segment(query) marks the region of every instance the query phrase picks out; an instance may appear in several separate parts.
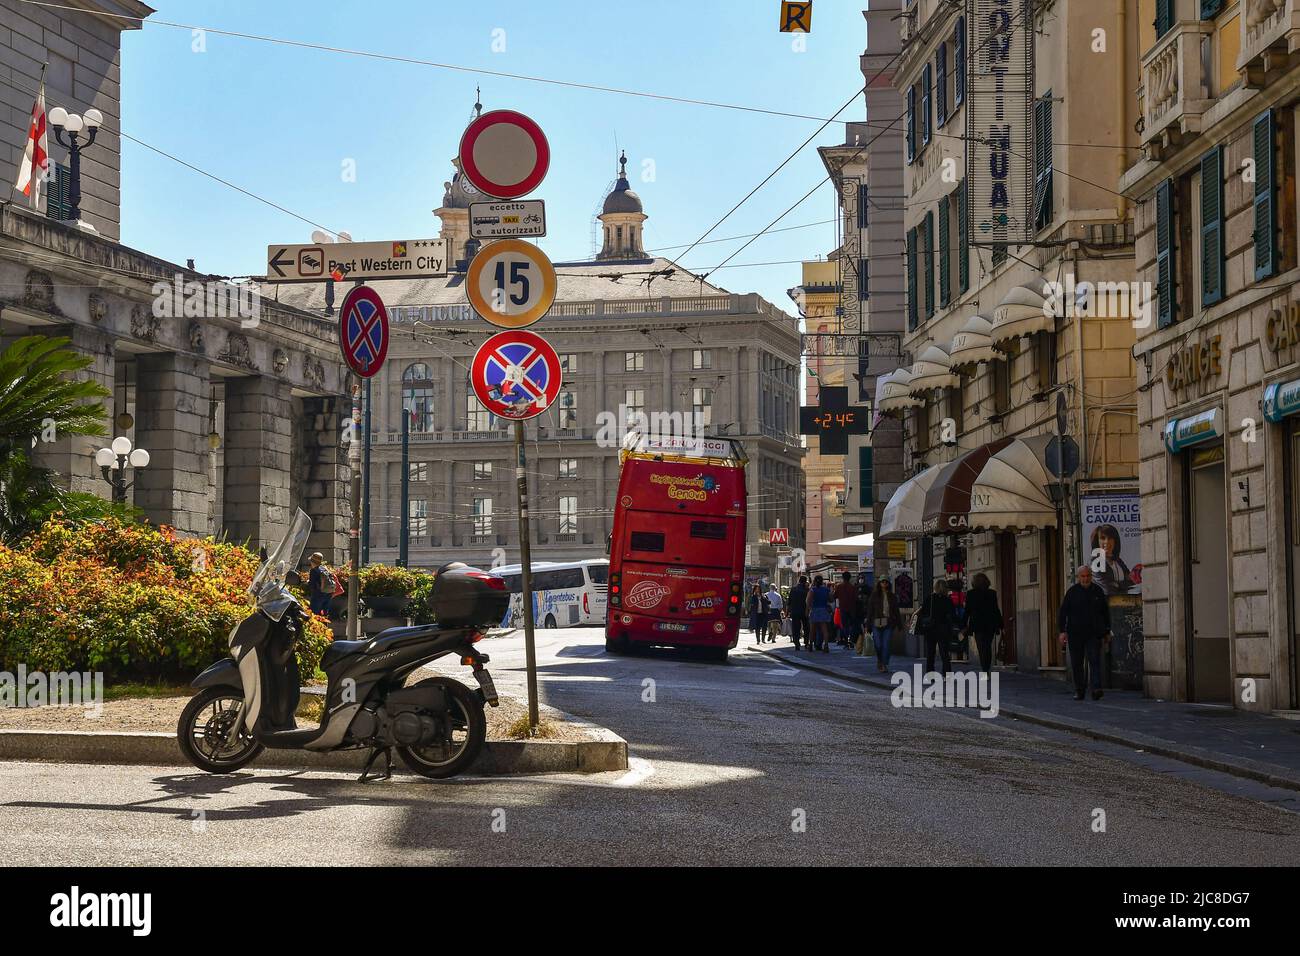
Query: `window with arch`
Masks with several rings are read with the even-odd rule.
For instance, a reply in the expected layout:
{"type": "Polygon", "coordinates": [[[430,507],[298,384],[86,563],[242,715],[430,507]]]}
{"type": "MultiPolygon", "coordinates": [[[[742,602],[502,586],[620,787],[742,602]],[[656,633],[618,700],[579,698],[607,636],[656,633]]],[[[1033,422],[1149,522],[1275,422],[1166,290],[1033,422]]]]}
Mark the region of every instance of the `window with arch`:
{"type": "Polygon", "coordinates": [[[427,432],[433,429],[433,383],[431,368],[426,363],[418,362],[408,366],[402,374],[403,388],[403,408],[407,410],[410,417],[410,431],[415,432],[427,432]]]}

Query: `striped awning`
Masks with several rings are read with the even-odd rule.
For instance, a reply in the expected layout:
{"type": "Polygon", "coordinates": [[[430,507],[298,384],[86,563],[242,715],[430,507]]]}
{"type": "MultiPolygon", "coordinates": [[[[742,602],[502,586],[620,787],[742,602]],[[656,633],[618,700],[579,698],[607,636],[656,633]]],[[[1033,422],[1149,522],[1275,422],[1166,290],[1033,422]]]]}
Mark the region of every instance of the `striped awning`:
{"type": "Polygon", "coordinates": [[[877,379],[875,407],[877,414],[882,415],[899,413],[908,408],[924,404],[911,396],[910,385],[912,374],[910,367],[902,367],[877,379]]]}
{"type": "Polygon", "coordinates": [[[1055,318],[1045,303],[1042,278],[1011,289],[993,311],[991,335],[993,346],[1002,351],[1012,351],[1020,338],[1042,331],[1052,331],[1055,327],[1055,318]]]}
{"type": "Polygon", "coordinates": [[[909,385],[912,396],[923,397],[929,391],[947,388],[959,388],[961,383],[959,377],[952,372],[951,361],[948,351],[938,344],[932,344],[925,349],[912,367],[912,375],[909,385]]]}
{"type": "Polygon", "coordinates": [[[1013,439],[1001,439],[996,442],[985,444],[966,452],[944,466],[927,492],[922,520],[922,530],[927,534],[963,534],[970,529],[971,493],[972,487],[992,455],[1009,445],[1013,439]]]}
{"type": "Polygon", "coordinates": [[[1053,437],[1046,435],[1014,440],[989,458],[971,488],[971,501],[969,523],[971,530],[1019,530],[1054,527],[1058,524],[1057,510],[1046,491],[1047,487],[1056,482],[1047,468],[1047,448],[1053,437]]]}
{"type": "Polygon", "coordinates": [[[935,465],[917,474],[900,485],[883,510],[881,523],[876,536],[877,540],[888,538],[904,539],[921,537],[923,512],[926,495],[943,466],[935,465]]]}
{"type": "Polygon", "coordinates": [[[953,338],[950,351],[951,365],[955,372],[978,365],[980,363],[1001,360],[1005,357],[993,347],[991,320],[979,315],[975,315],[970,317],[962,328],[953,338]]]}

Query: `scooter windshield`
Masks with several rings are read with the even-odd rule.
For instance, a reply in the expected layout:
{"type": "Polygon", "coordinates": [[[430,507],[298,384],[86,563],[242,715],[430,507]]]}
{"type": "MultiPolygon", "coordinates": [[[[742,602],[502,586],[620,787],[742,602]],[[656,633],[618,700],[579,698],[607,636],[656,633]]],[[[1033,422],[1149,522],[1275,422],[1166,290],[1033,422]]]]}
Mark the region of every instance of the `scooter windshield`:
{"type": "Polygon", "coordinates": [[[285,575],[299,566],[313,523],[301,509],[297,509],[288,531],[255,574],[248,591],[253,595],[261,611],[274,620],[279,621],[287,609],[295,600],[292,595],[284,586],[285,575]]]}

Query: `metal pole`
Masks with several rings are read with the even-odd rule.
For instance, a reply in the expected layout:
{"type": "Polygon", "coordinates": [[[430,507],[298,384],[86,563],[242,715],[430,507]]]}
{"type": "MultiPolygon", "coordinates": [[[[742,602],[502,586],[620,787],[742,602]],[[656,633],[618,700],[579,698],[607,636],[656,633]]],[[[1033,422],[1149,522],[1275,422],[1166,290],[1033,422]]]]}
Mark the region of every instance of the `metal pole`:
{"type": "MultiPolygon", "coordinates": [[[[363,485],[364,499],[367,503],[371,495],[371,455],[372,405],[371,378],[366,378],[364,390],[364,435],[363,458],[363,485]]],[[[370,562],[370,538],[371,522],[368,507],[363,510],[361,533],[361,562],[364,567],[370,562]]]]}
{"type": "Polygon", "coordinates": [[[356,432],[362,423],[360,399],[361,388],[354,378],[351,390],[353,402],[351,440],[349,444],[349,463],[351,470],[351,494],[352,512],[349,530],[349,562],[350,568],[347,607],[347,632],[349,639],[359,640],[361,633],[359,610],[360,527],[364,508],[362,496],[362,458],[361,443],[356,440],[356,432]]]}
{"type": "Polygon", "coordinates": [[[517,467],[516,471],[521,561],[522,600],[524,617],[529,716],[530,733],[535,732],[539,723],[536,658],[534,634],[534,619],[531,580],[530,547],[530,535],[528,513],[528,492],[523,421],[516,421],[514,434],[517,454],[517,467]]]}
{"type": "Polygon", "coordinates": [[[401,523],[399,531],[399,549],[398,566],[407,567],[409,563],[409,444],[410,410],[403,407],[401,454],[401,523]]]}

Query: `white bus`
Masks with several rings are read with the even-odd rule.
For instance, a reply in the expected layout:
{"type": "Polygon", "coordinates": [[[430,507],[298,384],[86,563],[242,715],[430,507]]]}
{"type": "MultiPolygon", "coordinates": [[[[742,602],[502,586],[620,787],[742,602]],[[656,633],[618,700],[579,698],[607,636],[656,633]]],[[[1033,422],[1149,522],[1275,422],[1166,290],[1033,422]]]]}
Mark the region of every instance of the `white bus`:
{"type": "MultiPolygon", "coordinates": [[[[533,562],[531,567],[534,620],[536,626],[547,628],[572,627],[591,625],[603,626],[606,612],[609,559],[601,558],[567,562],[533,562]]],[[[520,564],[494,568],[491,573],[504,579],[512,595],[502,627],[523,627],[522,576],[520,564]]]]}

